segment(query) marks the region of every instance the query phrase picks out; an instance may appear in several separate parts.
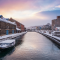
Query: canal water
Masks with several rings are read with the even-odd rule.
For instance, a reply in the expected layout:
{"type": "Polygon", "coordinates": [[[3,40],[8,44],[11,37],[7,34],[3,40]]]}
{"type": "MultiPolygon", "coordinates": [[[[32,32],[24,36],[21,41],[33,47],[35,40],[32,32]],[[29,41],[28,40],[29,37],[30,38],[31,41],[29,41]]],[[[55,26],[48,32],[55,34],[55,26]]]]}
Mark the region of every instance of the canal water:
{"type": "Polygon", "coordinates": [[[50,40],[44,36],[38,33],[34,32],[29,32],[25,34],[21,40],[20,42],[19,40],[19,44],[17,46],[7,50],[5,50],[1,52],[0,53],[0,60],[60,60],[60,50],[57,46],[56,44],[55,44],[50,40]]]}

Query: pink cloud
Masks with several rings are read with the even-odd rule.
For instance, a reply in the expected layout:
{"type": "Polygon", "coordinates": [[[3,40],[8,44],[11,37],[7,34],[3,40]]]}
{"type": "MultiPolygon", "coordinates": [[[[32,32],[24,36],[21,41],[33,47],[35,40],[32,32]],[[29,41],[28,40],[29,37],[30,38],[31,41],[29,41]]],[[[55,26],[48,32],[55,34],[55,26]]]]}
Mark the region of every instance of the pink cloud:
{"type": "Polygon", "coordinates": [[[0,0],[0,10],[6,11],[15,10],[27,10],[31,9],[36,10],[42,10],[43,8],[43,7],[48,9],[50,6],[50,8],[56,6],[54,5],[60,3],[58,1],[60,0],[54,0],[50,1],[46,0],[0,0]],[[56,2],[58,3],[55,3],[56,2]]]}
{"type": "Polygon", "coordinates": [[[34,9],[38,7],[34,6],[34,3],[37,1],[31,0],[33,1],[27,0],[3,0],[0,2],[1,4],[0,5],[0,9],[10,10],[12,10],[10,9],[15,10],[13,9],[18,10],[30,9],[33,8],[31,9],[35,8],[34,9]]]}

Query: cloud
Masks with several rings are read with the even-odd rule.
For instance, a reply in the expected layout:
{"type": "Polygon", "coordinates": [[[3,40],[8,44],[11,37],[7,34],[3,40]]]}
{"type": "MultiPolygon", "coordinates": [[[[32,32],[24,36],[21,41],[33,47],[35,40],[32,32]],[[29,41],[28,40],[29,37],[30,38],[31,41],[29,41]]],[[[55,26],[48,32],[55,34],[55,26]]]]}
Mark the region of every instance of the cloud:
{"type": "Polygon", "coordinates": [[[17,19],[18,20],[19,19],[19,21],[21,21],[21,22],[26,24],[26,26],[28,25],[29,27],[32,22],[32,25],[38,25],[38,24],[42,24],[42,23],[44,24],[44,23],[50,22],[51,20],[56,18],[56,16],[60,15],[60,10],[57,9],[60,8],[60,3],[59,0],[0,0],[0,14],[2,14],[3,16],[7,18],[13,17],[12,18],[17,19]],[[39,11],[41,11],[39,12],[39,11]],[[26,22],[28,22],[26,23],[26,22]],[[43,23],[43,22],[45,22],[43,23]],[[27,24],[28,23],[28,24],[27,24]]]}
{"type": "Polygon", "coordinates": [[[54,8],[56,6],[60,4],[60,2],[57,2],[60,0],[0,0],[0,12],[1,14],[5,14],[11,11],[16,10],[14,11],[19,11],[20,10],[21,11],[28,10],[41,11],[45,11],[43,10],[47,11],[45,10],[50,10],[54,8]]]}
{"type": "Polygon", "coordinates": [[[27,26],[25,27],[31,26],[35,26],[33,25],[37,26],[35,25],[39,26],[37,25],[43,25],[49,23],[53,23],[51,22],[53,19],[57,19],[57,16],[60,16],[60,10],[53,10],[49,11],[44,11],[36,13],[34,18],[27,19],[25,20],[26,19],[20,21],[22,22],[27,26]],[[37,18],[38,15],[39,18],[37,18]]]}
{"type": "Polygon", "coordinates": [[[0,10],[1,8],[4,12],[5,9],[5,11],[14,10],[30,10],[28,9],[37,10],[41,10],[51,8],[60,3],[58,1],[60,0],[0,0],[0,10]]]}
{"type": "Polygon", "coordinates": [[[60,8],[60,5],[57,5],[59,6],[55,6],[58,8],[60,8]]]}
{"type": "Polygon", "coordinates": [[[60,10],[53,10],[51,11],[45,11],[36,13],[36,15],[41,16],[44,18],[45,17],[43,16],[48,17],[48,19],[55,19],[57,17],[55,16],[60,16],[60,10]]]}
{"type": "Polygon", "coordinates": [[[51,23],[51,20],[46,20],[34,19],[28,19],[24,20],[26,19],[19,21],[21,20],[15,19],[18,21],[21,23],[22,23],[27,27],[31,26],[35,26],[44,25],[48,23],[51,23]]]}
{"type": "Polygon", "coordinates": [[[30,9],[36,9],[37,7],[35,4],[35,2],[38,2],[35,0],[1,0],[0,3],[0,7],[1,9],[12,10],[10,9],[15,10],[13,9],[17,10],[21,10],[30,9]]]}

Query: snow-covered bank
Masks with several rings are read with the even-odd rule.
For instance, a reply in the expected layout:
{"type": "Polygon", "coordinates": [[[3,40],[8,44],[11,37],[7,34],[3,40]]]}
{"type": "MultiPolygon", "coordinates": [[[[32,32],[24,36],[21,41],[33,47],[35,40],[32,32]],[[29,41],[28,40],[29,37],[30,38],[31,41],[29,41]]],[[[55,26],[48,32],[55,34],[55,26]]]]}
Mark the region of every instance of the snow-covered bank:
{"type": "Polygon", "coordinates": [[[9,38],[14,38],[20,35],[22,35],[26,33],[27,32],[21,32],[23,33],[18,33],[12,34],[1,36],[0,35],[0,40],[3,40],[9,38]]]}
{"type": "Polygon", "coordinates": [[[51,33],[50,35],[47,31],[46,33],[38,31],[38,33],[39,33],[45,36],[53,41],[59,45],[60,45],[60,37],[54,36],[53,37],[51,33]]]}
{"type": "Polygon", "coordinates": [[[53,34],[44,33],[44,34],[56,39],[60,40],[60,37],[54,36],[51,35],[53,34]]]}

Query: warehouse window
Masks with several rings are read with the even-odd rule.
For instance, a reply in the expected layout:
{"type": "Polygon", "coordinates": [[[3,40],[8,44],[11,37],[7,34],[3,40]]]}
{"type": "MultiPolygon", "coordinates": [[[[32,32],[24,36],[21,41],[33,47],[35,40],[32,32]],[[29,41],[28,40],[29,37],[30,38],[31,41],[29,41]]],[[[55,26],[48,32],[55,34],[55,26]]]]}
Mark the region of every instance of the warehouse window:
{"type": "Polygon", "coordinates": [[[14,30],[14,27],[13,28],[14,30]]]}
{"type": "Polygon", "coordinates": [[[9,26],[6,26],[7,29],[9,29],[9,26]]]}

